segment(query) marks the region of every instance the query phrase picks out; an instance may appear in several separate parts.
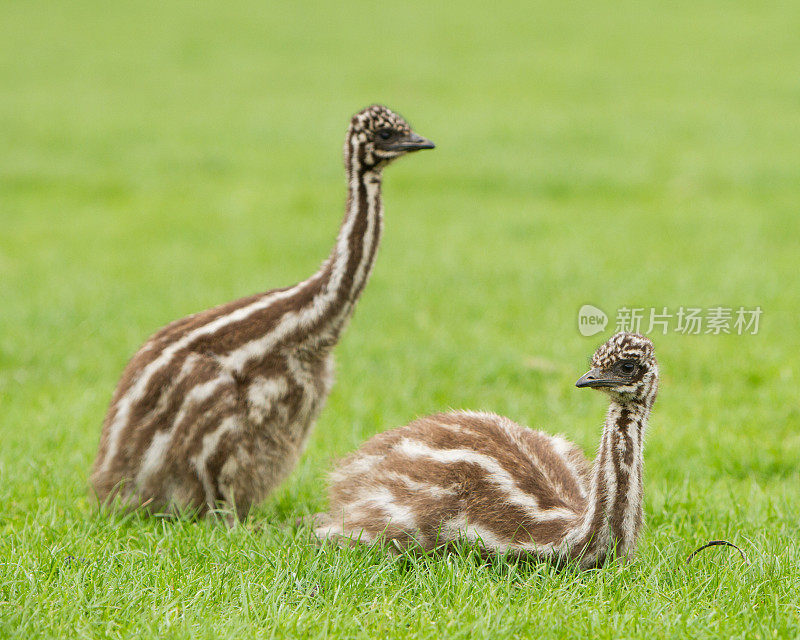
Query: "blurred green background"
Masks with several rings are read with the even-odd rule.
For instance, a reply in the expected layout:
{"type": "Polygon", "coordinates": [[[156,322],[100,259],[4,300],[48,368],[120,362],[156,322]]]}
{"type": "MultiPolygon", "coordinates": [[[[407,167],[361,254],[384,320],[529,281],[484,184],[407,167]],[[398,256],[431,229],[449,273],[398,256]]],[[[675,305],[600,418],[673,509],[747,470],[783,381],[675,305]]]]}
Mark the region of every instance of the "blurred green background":
{"type": "MultiPolygon", "coordinates": [[[[665,547],[687,552],[710,537],[727,537],[776,560],[776,575],[744,578],[722,563],[726,590],[772,584],[764,599],[772,612],[741,610],[694,592],[666,600],[654,623],[667,635],[701,611],[696,633],[800,633],[796,600],[800,498],[800,324],[800,219],[800,5],[796,2],[694,2],[385,3],[0,2],[0,554],[8,572],[0,587],[0,629],[9,635],[125,635],[127,627],[105,627],[131,587],[89,613],[69,597],[75,590],[45,568],[81,544],[104,558],[164,534],[154,523],[99,523],[85,485],[105,409],[122,366],[151,332],[173,319],[240,296],[296,282],[310,275],[330,250],[342,214],[345,190],[340,148],[350,114],[368,104],[381,101],[405,115],[438,148],[392,165],[385,179],[386,228],[376,268],[337,354],[337,382],[299,469],[253,518],[279,524],[325,507],[322,480],[331,462],[373,433],[447,407],[495,410],[525,424],[565,434],[593,454],[604,409],[602,398],[572,388],[594,347],[612,332],[618,307],[762,307],[758,335],[654,335],[663,381],[646,448],[647,529],[642,538],[641,566],[650,567],[665,547]],[[612,316],[607,332],[588,339],[577,331],[577,310],[595,304],[612,316]],[[102,545],[96,530],[126,530],[102,545]]],[[[546,631],[509,603],[497,602],[472,622],[449,630],[489,633],[504,616],[511,634],[546,631]]],[[[195,614],[214,612],[223,631],[268,629],[223,600],[199,604],[195,614]]],[[[585,601],[571,611],[579,631],[616,638],[630,632],[623,622],[595,621],[585,601]]],[[[159,590],[155,587],[127,623],[162,634],[159,590]]],[[[287,635],[312,633],[295,617],[269,617],[287,635]]],[[[287,539],[267,533],[253,544],[279,554],[287,539]]],[[[460,618],[446,609],[432,613],[432,634],[460,618]]],[[[396,615],[410,636],[422,617],[403,607],[396,615]]],[[[365,617],[365,637],[385,631],[380,605],[375,619],[365,617]]],[[[198,534],[189,530],[170,553],[182,554],[198,534]]],[[[214,583],[213,570],[199,566],[192,579],[214,583]]],[[[391,594],[408,576],[384,587],[391,594]]]]}

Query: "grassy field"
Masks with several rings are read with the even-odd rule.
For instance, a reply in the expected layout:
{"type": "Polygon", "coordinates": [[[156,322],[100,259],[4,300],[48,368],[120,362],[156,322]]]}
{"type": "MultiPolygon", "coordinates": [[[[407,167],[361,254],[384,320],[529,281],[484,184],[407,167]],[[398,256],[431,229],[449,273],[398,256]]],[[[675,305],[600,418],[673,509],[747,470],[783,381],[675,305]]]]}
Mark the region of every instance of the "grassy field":
{"type": "Polygon", "coordinates": [[[570,3],[342,3],[86,3],[2,2],[0,12],[0,637],[335,638],[781,638],[800,637],[800,323],[800,82],[800,7],[796,1],[594,2],[570,3]],[[342,213],[344,185],[340,151],[349,114],[374,101],[389,103],[438,144],[437,150],[406,159],[386,172],[386,231],[376,269],[337,354],[337,383],[299,468],[245,526],[98,517],[86,484],[109,396],[128,357],[153,330],[176,318],[224,301],[303,279],[326,257],[342,213]],[[602,396],[573,389],[594,347],[614,330],[614,312],[622,307],[762,307],[758,335],[654,335],[663,379],[646,451],[646,524],[635,563],[582,574],[499,562],[484,565],[466,553],[440,558],[391,560],[365,550],[317,550],[287,523],[325,507],[323,481],[332,461],[374,433],[448,407],[494,410],[531,426],[565,434],[593,454],[606,406],[602,396]],[[612,316],[606,332],[587,339],[577,329],[577,309],[593,303],[612,316]],[[748,565],[733,550],[711,549],[686,566],[687,553],[710,538],[728,538],[746,550],[748,565]]]}

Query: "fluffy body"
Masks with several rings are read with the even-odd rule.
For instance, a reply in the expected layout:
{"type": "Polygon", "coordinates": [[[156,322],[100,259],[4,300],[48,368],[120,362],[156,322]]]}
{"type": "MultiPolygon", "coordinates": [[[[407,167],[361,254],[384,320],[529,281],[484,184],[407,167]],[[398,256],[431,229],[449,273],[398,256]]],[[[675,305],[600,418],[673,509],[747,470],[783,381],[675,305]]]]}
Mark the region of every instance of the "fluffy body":
{"type": "Polygon", "coordinates": [[[346,213],[332,253],[315,274],[295,286],[244,298],[173,322],[154,334],[129,361],[114,393],[104,424],[91,481],[99,500],[129,508],[144,506],[156,511],[201,513],[221,507],[242,517],[284,479],[294,467],[333,383],[332,352],[369,277],[381,235],[383,215],[381,196],[382,170],[390,161],[415,148],[432,148],[432,144],[413,133],[404,120],[383,106],[374,105],[353,116],[346,138],[344,154],[348,180],[348,197],[346,213]],[[391,131],[388,142],[376,135],[391,131]]]}
{"type": "Polygon", "coordinates": [[[643,438],[649,412],[655,397],[657,369],[649,340],[632,334],[618,334],[596,352],[594,362],[606,370],[622,359],[641,358],[642,365],[635,375],[626,381],[623,395],[610,388],[611,401],[596,460],[591,465],[577,447],[561,437],[535,431],[492,413],[456,412],[423,417],[406,426],[378,434],[342,462],[331,475],[329,491],[330,510],[316,518],[316,536],[341,544],[370,544],[389,541],[395,549],[418,548],[430,550],[464,539],[475,543],[487,554],[509,553],[560,562],[574,559],[584,568],[601,565],[610,555],[631,557],[642,525],[643,438]]]}

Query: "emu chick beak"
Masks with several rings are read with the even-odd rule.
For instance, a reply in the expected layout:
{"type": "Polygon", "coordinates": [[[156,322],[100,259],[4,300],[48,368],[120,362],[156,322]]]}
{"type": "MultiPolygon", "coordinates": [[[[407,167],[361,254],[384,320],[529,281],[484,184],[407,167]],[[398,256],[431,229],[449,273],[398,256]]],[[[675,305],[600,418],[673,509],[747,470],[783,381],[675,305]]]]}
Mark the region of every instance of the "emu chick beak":
{"type": "Polygon", "coordinates": [[[392,146],[392,150],[400,150],[410,152],[425,149],[431,149],[435,148],[435,144],[431,141],[413,132],[412,131],[409,135],[402,139],[392,146]]]}
{"type": "Polygon", "coordinates": [[[601,369],[597,368],[593,368],[582,376],[576,381],[575,386],[579,388],[583,388],[587,387],[591,388],[616,386],[620,381],[611,377],[601,369]]]}

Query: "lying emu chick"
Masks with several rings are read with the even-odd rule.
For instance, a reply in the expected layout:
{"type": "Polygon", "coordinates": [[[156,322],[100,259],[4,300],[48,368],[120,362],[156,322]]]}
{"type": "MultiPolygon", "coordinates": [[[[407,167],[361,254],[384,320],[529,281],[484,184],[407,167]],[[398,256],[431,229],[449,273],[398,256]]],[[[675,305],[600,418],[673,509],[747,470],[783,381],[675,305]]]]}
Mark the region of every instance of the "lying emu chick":
{"type": "Polygon", "coordinates": [[[611,400],[595,463],[590,466],[579,448],[562,438],[529,429],[496,414],[459,412],[429,416],[371,438],[332,473],[329,490],[330,512],[317,516],[316,536],[342,544],[391,542],[395,547],[433,549],[460,540],[474,541],[485,554],[508,553],[559,562],[575,559],[583,569],[602,565],[609,556],[632,558],[642,521],[642,454],[644,433],[657,390],[658,371],[651,341],[640,335],[619,332],[598,349],[592,358],[592,369],[576,382],[576,386],[603,390],[611,400]]]}

